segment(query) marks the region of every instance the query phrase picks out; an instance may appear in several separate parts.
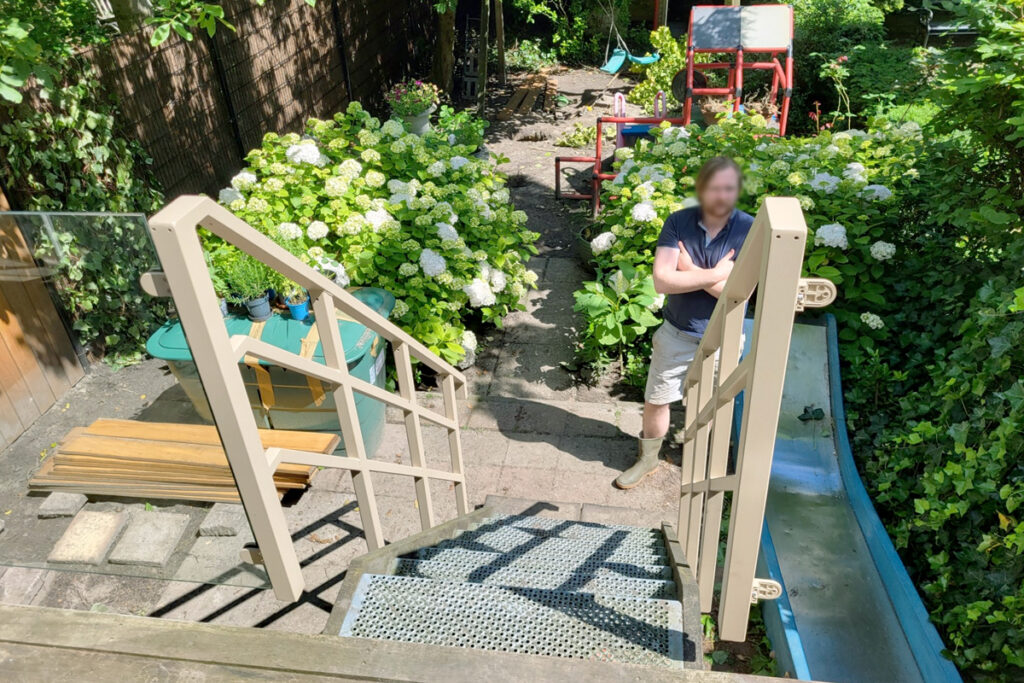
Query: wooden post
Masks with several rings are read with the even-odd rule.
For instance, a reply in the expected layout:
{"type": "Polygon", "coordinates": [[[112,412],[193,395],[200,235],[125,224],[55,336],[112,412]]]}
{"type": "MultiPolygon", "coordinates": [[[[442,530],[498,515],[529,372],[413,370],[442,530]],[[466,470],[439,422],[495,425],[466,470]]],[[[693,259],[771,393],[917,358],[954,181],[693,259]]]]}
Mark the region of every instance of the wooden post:
{"type": "Polygon", "coordinates": [[[506,82],[506,71],[505,46],[503,16],[503,0],[494,0],[495,6],[495,19],[498,78],[500,84],[504,85],[506,82]]]}
{"type": "Polygon", "coordinates": [[[479,116],[483,116],[485,111],[487,86],[490,12],[490,0],[481,0],[480,32],[478,46],[479,67],[478,96],[477,108],[479,116]]]}

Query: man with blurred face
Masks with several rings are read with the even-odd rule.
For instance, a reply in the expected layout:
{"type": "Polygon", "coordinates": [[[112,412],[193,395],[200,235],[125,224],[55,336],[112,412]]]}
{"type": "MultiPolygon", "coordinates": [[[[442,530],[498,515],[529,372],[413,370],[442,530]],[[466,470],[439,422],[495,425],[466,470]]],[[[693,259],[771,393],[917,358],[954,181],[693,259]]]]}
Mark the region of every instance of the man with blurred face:
{"type": "Polygon", "coordinates": [[[753,217],[736,208],[740,193],[742,180],[740,168],[731,158],[719,156],[711,159],[702,166],[696,178],[697,206],[675,212],[665,221],[657,245],[653,269],[655,291],[667,295],[663,311],[665,321],[654,334],[652,354],[645,394],[642,431],[639,437],[637,462],[615,480],[615,486],[625,489],[634,487],[658,466],[661,447],[669,429],[670,405],[683,400],[683,381],[738,253],[753,223],[753,217]]]}

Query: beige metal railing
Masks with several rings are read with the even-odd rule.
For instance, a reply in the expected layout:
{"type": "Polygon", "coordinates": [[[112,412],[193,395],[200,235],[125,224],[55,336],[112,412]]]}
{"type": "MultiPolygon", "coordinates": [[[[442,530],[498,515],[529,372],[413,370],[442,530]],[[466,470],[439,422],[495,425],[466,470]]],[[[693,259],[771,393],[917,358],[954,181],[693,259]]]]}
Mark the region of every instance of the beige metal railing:
{"type": "Polygon", "coordinates": [[[732,492],[731,508],[718,613],[719,634],[723,640],[745,641],[750,605],[759,597],[777,597],[778,584],[754,578],[794,315],[806,306],[823,306],[835,299],[836,289],[828,280],[800,278],[807,230],[799,202],[793,198],[765,198],[717,304],[684,383],[686,409],[682,456],[682,483],[678,526],[680,539],[699,586],[701,610],[709,613],[712,607],[725,494],[732,492]],[[732,430],[734,399],[743,392],[743,410],[734,472],[729,472],[729,447],[732,430]],[[750,349],[740,361],[746,303],[756,289],[757,298],[750,349]]]}
{"type": "Polygon", "coordinates": [[[436,524],[429,483],[433,479],[453,482],[458,515],[469,513],[459,431],[457,399],[466,392],[464,375],[393,324],[208,197],[182,195],[150,219],[149,226],[163,270],[143,277],[144,289],[153,295],[172,295],[260,552],[250,555],[264,564],[278,600],[297,601],[305,585],[272,476],[278,464],[284,463],[350,469],[366,541],[371,551],[385,545],[371,476],[372,472],[413,476],[421,525],[425,530],[436,524]],[[199,225],[269,266],[309,291],[326,364],[321,364],[245,335],[229,336],[221,314],[196,230],[199,225]],[[263,447],[239,369],[238,361],[249,355],[331,384],[347,456],[263,447]],[[392,342],[397,369],[398,394],[387,391],[349,374],[337,322],[337,309],[392,342]],[[368,459],[354,402],[356,392],[404,411],[411,465],[368,459]],[[421,426],[424,419],[448,430],[451,471],[427,468],[421,426]],[[443,400],[443,413],[417,404],[412,368],[413,357],[437,373],[443,400]]]}

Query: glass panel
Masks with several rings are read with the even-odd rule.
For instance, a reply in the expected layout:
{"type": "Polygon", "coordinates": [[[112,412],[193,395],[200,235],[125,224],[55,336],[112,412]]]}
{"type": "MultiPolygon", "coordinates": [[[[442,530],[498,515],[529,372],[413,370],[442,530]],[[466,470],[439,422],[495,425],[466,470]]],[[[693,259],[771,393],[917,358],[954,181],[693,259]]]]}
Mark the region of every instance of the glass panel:
{"type": "MultiPolygon", "coordinates": [[[[123,214],[0,213],[0,522],[0,567],[23,567],[263,588],[270,587],[262,567],[241,562],[239,552],[253,537],[240,505],[214,507],[214,502],[237,503],[237,494],[185,337],[179,331],[170,299],[155,299],[142,292],[138,276],[159,266],[144,216],[123,214]]],[[[293,492],[305,487],[306,475],[292,473],[280,485],[293,492]]]]}

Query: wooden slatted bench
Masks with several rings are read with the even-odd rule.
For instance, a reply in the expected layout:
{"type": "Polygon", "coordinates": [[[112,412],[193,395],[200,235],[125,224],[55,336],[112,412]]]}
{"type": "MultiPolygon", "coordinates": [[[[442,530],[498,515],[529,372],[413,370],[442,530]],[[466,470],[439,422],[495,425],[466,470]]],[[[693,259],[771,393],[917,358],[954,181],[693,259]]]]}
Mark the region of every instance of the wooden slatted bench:
{"type": "MultiPolygon", "coordinates": [[[[34,491],[60,491],[109,496],[205,501],[214,502],[239,500],[237,489],[215,427],[211,426],[109,419],[99,419],[87,427],[73,429],[66,436],[54,455],[46,460],[28,486],[34,491]]],[[[332,433],[260,429],[263,446],[327,453],[331,453],[339,446],[340,436],[332,433]]],[[[309,485],[316,468],[302,465],[282,464],[276,470],[274,477],[279,496],[289,490],[304,489],[309,485]]]]}

